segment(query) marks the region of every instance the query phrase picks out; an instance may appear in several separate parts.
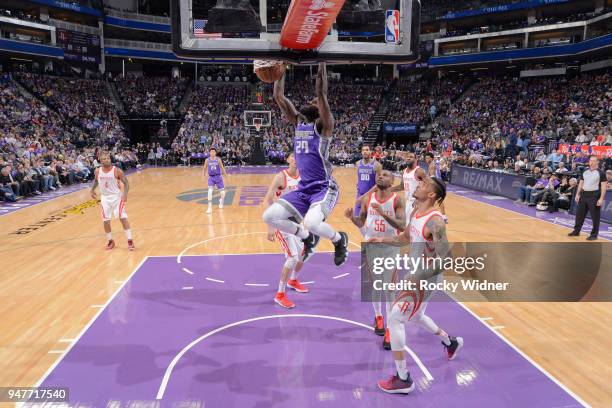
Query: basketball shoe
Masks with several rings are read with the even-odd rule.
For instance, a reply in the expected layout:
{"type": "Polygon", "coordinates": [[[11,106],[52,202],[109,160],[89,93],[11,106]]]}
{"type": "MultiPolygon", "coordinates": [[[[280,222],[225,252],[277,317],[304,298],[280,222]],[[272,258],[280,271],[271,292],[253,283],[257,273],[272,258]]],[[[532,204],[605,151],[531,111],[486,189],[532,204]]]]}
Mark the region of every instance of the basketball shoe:
{"type": "Polygon", "coordinates": [[[456,356],[458,352],[463,346],[463,341],[462,337],[449,337],[451,344],[447,346],[442,341],[442,344],[446,352],[448,360],[453,360],[456,356]]]}
{"type": "Polygon", "coordinates": [[[397,374],[392,376],[386,380],[380,380],[378,383],[378,387],[383,391],[387,393],[398,394],[408,394],[415,389],[415,384],[410,377],[410,373],[408,373],[407,380],[402,380],[397,374]]]}
{"type": "Polygon", "coordinates": [[[383,344],[383,348],[386,350],[391,350],[390,337],[389,329],[387,328],[384,333],[383,344]]]}
{"type": "Polygon", "coordinates": [[[314,254],[314,250],[318,244],[320,239],[320,237],[310,232],[309,231],[309,236],[302,240],[304,246],[303,253],[303,257],[302,261],[305,262],[314,254]]]}
{"type": "Polygon", "coordinates": [[[275,297],[274,300],[277,304],[287,309],[295,307],[295,304],[289,300],[286,296],[286,294],[282,292],[278,292],[275,297]]]}
{"type": "Polygon", "coordinates": [[[374,331],[376,335],[380,336],[384,336],[386,331],[385,330],[384,320],[383,316],[376,316],[375,318],[374,331]]]}
{"type": "Polygon", "coordinates": [[[339,232],[340,236],[341,236],[340,240],[334,243],[335,250],[334,257],[334,261],[335,265],[339,267],[345,263],[347,259],[348,255],[348,235],[344,232],[339,232]]]}
{"type": "Polygon", "coordinates": [[[292,279],[287,282],[287,287],[293,289],[299,293],[308,293],[309,289],[296,279],[292,279]]]}
{"type": "Polygon", "coordinates": [[[112,239],[108,241],[106,248],[106,250],[110,250],[114,248],[115,248],[115,244],[114,239],[113,241],[112,239]]]}

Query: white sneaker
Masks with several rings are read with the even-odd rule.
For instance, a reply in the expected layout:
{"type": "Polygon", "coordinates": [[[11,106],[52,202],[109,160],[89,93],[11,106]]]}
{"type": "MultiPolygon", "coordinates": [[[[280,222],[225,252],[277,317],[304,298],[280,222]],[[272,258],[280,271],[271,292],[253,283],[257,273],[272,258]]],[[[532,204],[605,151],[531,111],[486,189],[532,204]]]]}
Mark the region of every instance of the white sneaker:
{"type": "Polygon", "coordinates": [[[211,214],[212,212],[212,207],[209,206],[206,212],[206,214],[211,214]]]}
{"type": "Polygon", "coordinates": [[[224,205],[223,206],[223,202],[220,202],[219,207],[221,209],[223,209],[224,205]]]}

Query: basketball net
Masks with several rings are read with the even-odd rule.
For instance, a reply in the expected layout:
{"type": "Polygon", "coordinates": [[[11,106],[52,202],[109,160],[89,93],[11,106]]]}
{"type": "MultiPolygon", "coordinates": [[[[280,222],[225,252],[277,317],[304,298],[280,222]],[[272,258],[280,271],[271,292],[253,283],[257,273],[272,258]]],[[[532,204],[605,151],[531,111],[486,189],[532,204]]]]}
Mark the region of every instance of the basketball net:
{"type": "Polygon", "coordinates": [[[263,121],[259,118],[254,118],[253,120],[253,124],[257,132],[259,132],[262,126],[263,121]]]}
{"type": "Polygon", "coordinates": [[[255,60],[253,61],[254,71],[256,71],[261,68],[274,67],[272,66],[283,65],[285,61],[278,60],[255,60]]]}

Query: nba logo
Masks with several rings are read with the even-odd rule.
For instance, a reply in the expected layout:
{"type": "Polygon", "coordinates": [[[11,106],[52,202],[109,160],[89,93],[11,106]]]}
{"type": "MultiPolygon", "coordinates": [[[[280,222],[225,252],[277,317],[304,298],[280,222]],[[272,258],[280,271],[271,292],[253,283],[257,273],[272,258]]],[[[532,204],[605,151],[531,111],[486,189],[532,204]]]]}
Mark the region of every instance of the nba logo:
{"type": "Polygon", "coordinates": [[[385,39],[386,43],[399,44],[399,19],[400,17],[399,10],[386,10],[385,31],[385,39]]]}

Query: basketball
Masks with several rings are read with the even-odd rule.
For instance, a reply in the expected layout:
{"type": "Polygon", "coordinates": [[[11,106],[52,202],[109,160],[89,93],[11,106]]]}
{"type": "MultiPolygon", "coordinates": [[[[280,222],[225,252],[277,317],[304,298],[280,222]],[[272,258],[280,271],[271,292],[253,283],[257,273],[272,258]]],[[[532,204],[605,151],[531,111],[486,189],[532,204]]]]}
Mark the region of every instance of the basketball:
{"type": "Polygon", "coordinates": [[[281,78],[284,73],[286,69],[285,65],[279,61],[259,61],[255,60],[254,63],[255,68],[254,70],[258,78],[262,81],[266,83],[273,83],[281,78]]]}

